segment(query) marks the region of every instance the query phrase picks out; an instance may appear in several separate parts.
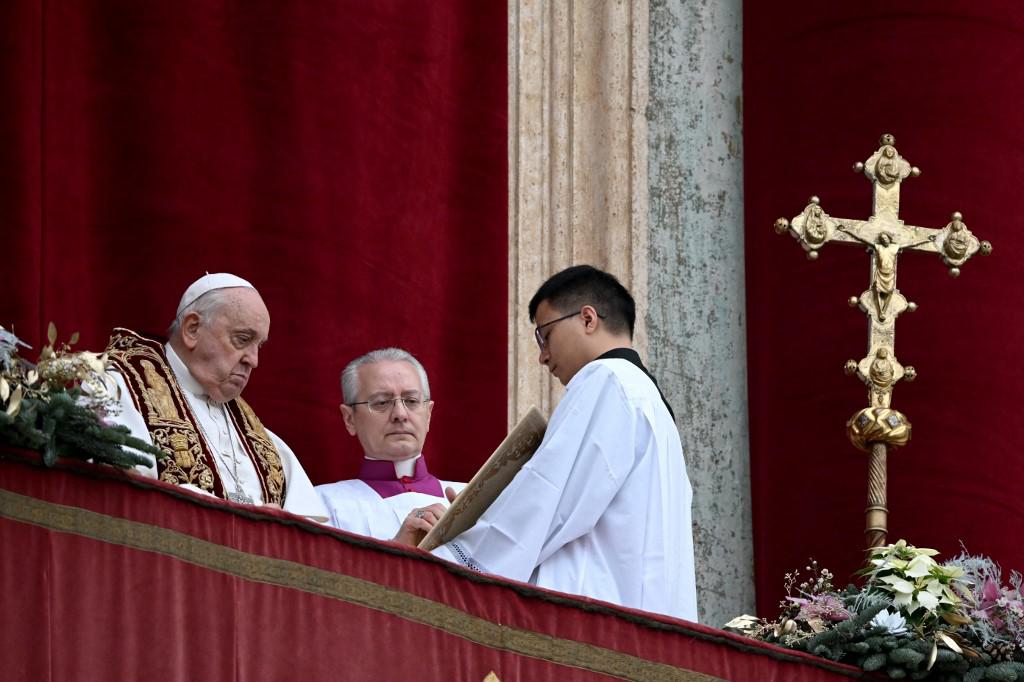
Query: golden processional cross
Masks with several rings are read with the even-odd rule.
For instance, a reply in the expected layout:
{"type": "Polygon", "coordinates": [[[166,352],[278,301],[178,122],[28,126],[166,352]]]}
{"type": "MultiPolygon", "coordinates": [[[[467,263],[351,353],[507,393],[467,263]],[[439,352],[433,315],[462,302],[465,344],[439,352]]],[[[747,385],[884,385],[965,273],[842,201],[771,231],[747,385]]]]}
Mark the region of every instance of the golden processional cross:
{"type": "Polygon", "coordinates": [[[959,212],[954,212],[949,223],[941,230],[907,225],[899,218],[900,183],[908,177],[920,175],[920,170],[910,165],[896,150],[894,136],[888,134],[881,136],[879,149],[864,163],[855,163],[854,172],[862,172],[873,184],[873,214],[867,221],[833,218],[824,212],[817,197],[812,197],[803,212],[789,221],[781,217],[774,224],[779,235],[787,231],[800,242],[811,260],[818,259],[820,248],[833,242],[861,245],[869,252],[871,264],[869,288],[860,295],[849,298],[850,307],[859,307],[869,318],[868,354],[859,361],[848,360],[845,367],[847,374],[856,375],[868,388],[869,407],[858,411],[847,423],[847,434],[855,447],[870,453],[868,501],[865,532],[869,548],[884,545],[887,533],[886,474],[887,450],[908,443],[912,428],[906,417],[890,407],[893,386],[902,379],[912,381],[916,375],[914,368],[900,364],[895,355],[895,321],[902,312],[916,310],[916,304],[907,300],[896,286],[897,262],[900,252],[908,250],[938,254],[953,277],[957,277],[963,264],[977,252],[987,255],[993,250],[990,242],[978,240],[966,227],[959,212]]]}

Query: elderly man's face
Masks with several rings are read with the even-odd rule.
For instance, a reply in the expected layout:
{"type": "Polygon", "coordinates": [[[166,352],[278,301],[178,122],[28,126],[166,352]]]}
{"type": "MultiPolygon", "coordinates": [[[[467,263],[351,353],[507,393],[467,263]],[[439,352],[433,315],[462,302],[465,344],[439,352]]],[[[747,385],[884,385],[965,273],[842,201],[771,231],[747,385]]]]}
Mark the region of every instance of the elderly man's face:
{"type": "Polygon", "coordinates": [[[269,312],[256,290],[244,288],[226,289],[223,303],[205,318],[193,324],[186,316],[183,326],[183,342],[190,352],[185,362],[190,372],[214,401],[224,402],[237,398],[245,387],[253,370],[257,367],[259,350],[268,337],[270,322],[269,312]]]}
{"type": "MultiPolygon", "coordinates": [[[[366,404],[341,406],[346,428],[350,434],[357,436],[366,456],[374,459],[400,461],[420,454],[429,426],[433,402],[429,401],[421,405],[418,410],[410,411],[400,400],[394,402],[384,413],[372,412],[366,404]]],[[[410,363],[403,361],[382,361],[361,366],[358,370],[358,395],[355,402],[360,402],[398,398],[425,398],[422,385],[417,371],[410,363]]]]}

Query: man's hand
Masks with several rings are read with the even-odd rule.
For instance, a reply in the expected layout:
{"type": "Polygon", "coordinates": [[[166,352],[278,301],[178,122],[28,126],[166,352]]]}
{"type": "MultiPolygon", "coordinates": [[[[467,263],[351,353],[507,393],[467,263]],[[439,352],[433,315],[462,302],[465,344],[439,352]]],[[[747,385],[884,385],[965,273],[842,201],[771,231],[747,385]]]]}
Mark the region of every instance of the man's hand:
{"type": "Polygon", "coordinates": [[[454,488],[449,486],[445,488],[445,494],[450,504],[454,501],[457,496],[457,494],[454,488]]]}
{"type": "Polygon", "coordinates": [[[393,540],[411,546],[416,547],[445,512],[444,506],[438,503],[426,507],[413,509],[405,519],[393,540]]]}

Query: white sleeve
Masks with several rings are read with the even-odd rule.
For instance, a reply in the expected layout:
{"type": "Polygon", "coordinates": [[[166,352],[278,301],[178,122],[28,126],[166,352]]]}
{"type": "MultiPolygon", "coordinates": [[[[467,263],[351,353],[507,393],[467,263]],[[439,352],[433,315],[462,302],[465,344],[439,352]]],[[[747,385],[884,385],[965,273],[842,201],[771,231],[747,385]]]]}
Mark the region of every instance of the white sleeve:
{"type": "Polygon", "coordinates": [[[329,515],[328,524],[337,529],[357,534],[372,536],[369,520],[371,511],[362,493],[355,488],[351,481],[340,481],[335,483],[318,485],[315,489],[329,515]]]}
{"type": "MultiPolygon", "coordinates": [[[[153,444],[152,438],[141,413],[135,406],[132,396],[120,372],[108,371],[108,377],[115,383],[118,394],[118,414],[107,416],[107,421],[127,427],[134,438],[153,444]]],[[[153,465],[136,465],[135,470],[140,473],[153,478],[157,478],[157,471],[154,456],[148,453],[139,452],[127,446],[122,447],[134,454],[140,454],[153,461],[153,465]]]]}
{"type": "Polygon", "coordinates": [[[540,448],[474,526],[447,544],[445,552],[434,552],[445,558],[449,554],[468,567],[522,581],[529,580],[535,568],[564,546],[592,530],[618,491],[633,465],[635,419],[620,386],[612,373],[602,368],[595,368],[565,396],[552,419],[540,448]]]}
{"type": "Polygon", "coordinates": [[[286,493],[283,507],[286,511],[309,518],[314,521],[322,523],[329,521],[329,514],[324,505],[294,453],[277,435],[266,429],[280,456],[286,484],[286,493]]]}

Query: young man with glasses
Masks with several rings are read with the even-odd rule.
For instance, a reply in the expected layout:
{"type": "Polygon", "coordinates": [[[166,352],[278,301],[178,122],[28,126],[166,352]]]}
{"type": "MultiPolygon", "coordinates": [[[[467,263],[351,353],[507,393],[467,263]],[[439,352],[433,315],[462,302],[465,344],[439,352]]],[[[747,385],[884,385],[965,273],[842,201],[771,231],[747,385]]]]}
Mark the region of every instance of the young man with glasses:
{"type": "Polygon", "coordinates": [[[636,309],[631,295],[613,276],[589,266],[576,266],[558,273],[542,285],[530,302],[529,311],[539,352],[539,360],[568,389],[551,417],[544,439],[534,455],[473,527],[434,552],[476,570],[557,590],[696,621],[697,617],[691,522],[692,493],[671,408],[631,345],[636,309]]]}
{"type": "Polygon", "coordinates": [[[447,506],[444,489],[449,486],[459,491],[465,484],[441,481],[429,473],[422,449],[428,431],[433,407],[426,373],[420,362],[404,349],[386,348],[368,353],[350,362],[341,374],[343,403],[340,407],[346,428],[350,434],[357,437],[363,449],[364,457],[358,478],[316,487],[330,514],[330,524],[340,529],[381,539],[398,539],[411,543],[433,525],[447,506]]]}

